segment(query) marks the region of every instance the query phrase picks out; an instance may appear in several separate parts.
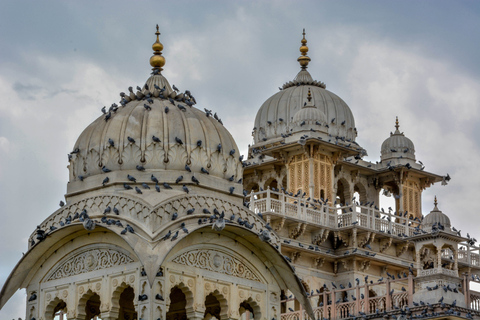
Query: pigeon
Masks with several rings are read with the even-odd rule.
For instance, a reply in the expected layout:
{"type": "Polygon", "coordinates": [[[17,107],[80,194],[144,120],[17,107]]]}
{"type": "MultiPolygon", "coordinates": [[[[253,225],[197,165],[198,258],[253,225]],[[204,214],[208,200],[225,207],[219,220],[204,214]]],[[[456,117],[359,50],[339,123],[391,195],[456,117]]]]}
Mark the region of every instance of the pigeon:
{"type": "Polygon", "coordinates": [[[189,189],[187,188],[185,184],[182,186],[183,191],[184,191],[188,194],[189,193],[189,189]]]}
{"type": "Polygon", "coordinates": [[[175,138],[176,143],[181,144],[179,145],[183,145],[183,142],[180,138],[176,137],[175,138]]]}
{"type": "Polygon", "coordinates": [[[209,172],[203,167],[202,166],[201,171],[202,173],[209,174],[209,172]]]}
{"type": "Polygon", "coordinates": [[[137,165],[136,168],[138,171],[145,171],[145,168],[143,166],[139,165],[137,165]]]}
{"type": "Polygon", "coordinates": [[[192,181],[192,182],[196,183],[198,185],[199,184],[199,180],[194,176],[193,175],[191,179],[192,181]]]}
{"type": "Polygon", "coordinates": [[[108,140],[109,145],[112,147],[114,147],[114,142],[110,137],[108,140]]]}
{"type": "Polygon", "coordinates": [[[185,166],[185,170],[189,172],[191,172],[191,168],[186,164],[185,166]]]}
{"type": "Polygon", "coordinates": [[[125,183],[123,185],[125,189],[127,189],[128,190],[133,188],[129,185],[125,183]]]}
{"type": "Polygon", "coordinates": [[[132,182],[136,183],[136,178],[128,174],[127,176],[128,180],[132,181],[132,182]]]}
{"type": "Polygon", "coordinates": [[[142,192],[139,188],[135,186],[135,189],[138,194],[142,194],[142,192]]]}
{"type": "Polygon", "coordinates": [[[119,211],[115,206],[113,209],[113,212],[117,215],[119,215],[119,211]]]}
{"type": "Polygon", "coordinates": [[[109,177],[106,177],[102,182],[102,186],[105,186],[105,183],[106,185],[109,181],[109,177]]]}
{"type": "Polygon", "coordinates": [[[157,137],[154,135],[153,134],[152,139],[153,141],[159,143],[162,141],[157,137]]]}
{"type": "Polygon", "coordinates": [[[104,166],[103,165],[102,170],[105,174],[106,173],[111,172],[111,170],[107,168],[104,166]]]}
{"type": "Polygon", "coordinates": [[[233,194],[235,187],[233,187],[233,186],[229,188],[229,193],[232,194],[233,194]]]}
{"type": "Polygon", "coordinates": [[[129,142],[135,144],[135,140],[129,136],[127,138],[129,142]]]}
{"type": "Polygon", "coordinates": [[[145,189],[150,189],[150,188],[146,183],[142,183],[142,187],[145,189]]]}
{"type": "Polygon", "coordinates": [[[111,212],[111,207],[109,206],[104,210],[103,214],[107,214],[111,212]]]}
{"type": "Polygon", "coordinates": [[[60,201],[59,206],[62,207],[66,204],[62,201],[60,201]]]}
{"type": "Polygon", "coordinates": [[[152,174],[151,176],[151,180],[157,184],[159,183],[158,179],[152,174]]]}
{"type": "Polygon", "coordinates": [[[179,233],[178,229],[171,239],[171,241],[175,241],[177,238],[179,233]]]}
{"type": "Polygon", "coordinates": [[[177,219],[178,215],[177,211],[176,213],[175,211],[172,215],[171,219],[172,221],[177,219]]]}
{"type": "Polygon", "coordinates": [[[156,191],[159,192],[160,192],[160,187],[157,183],[155,186],[156,191]]]}
{"type": "Polygon", "coordinates": [[[182,175],[178,177],[175,182],[177,184],[183,180],[183,175],[182,175]]]}
{"type": "Polygon", "coordinates": [[[163,185],[165,189],[172,189],[172,188],[168,183],[164,182],[163,185]]]}

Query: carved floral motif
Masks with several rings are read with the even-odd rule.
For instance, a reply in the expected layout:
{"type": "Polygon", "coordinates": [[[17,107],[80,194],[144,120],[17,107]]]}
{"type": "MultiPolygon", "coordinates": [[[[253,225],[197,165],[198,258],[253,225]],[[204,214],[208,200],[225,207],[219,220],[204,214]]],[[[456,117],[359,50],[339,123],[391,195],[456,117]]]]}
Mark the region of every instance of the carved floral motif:
{"type": "Polygon", "coordinates": [[[62,263],[59,267],[57,267],[47,280],[54,280],[101,269],[113,267],[113,266],[126,264],[134,261],[131,257],[121,252],[110,249],[94,249],[79,254],[62,263]]]}
{"type": "Polygon", "coordinates": [[[179,264],[190,266],[202,269],[221,273],[256,281],[260,281],[260,278],[248,267],[244,263],[238,259],[224,253],[212,250],[202,249],[196,249],[182,254],[173,259],[172,261],[179,264]]]}

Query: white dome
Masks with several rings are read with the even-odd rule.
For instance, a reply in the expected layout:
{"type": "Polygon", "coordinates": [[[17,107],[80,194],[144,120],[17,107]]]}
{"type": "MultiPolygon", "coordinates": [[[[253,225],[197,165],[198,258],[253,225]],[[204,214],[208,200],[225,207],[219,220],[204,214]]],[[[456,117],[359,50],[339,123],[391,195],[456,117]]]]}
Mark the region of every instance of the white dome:
{"type": "Polygon", "coordinates": [[[400,158],[399,157],[415,161],[415,148],[413,142],[408,138],[404,134],[398,130],[398,117],[396,123],[396,128],[395,132],[390,134],[390,137],[385,140],[382,144],[381,149],[381,160],[383,161],[400,158]]]}
{"type": "Polygon", "coordinates": [[[311,113],[313,124],[317,121],[322,122],[322,126],[333,136],[344,137],[353,141],[355,140],[357,134],[353,115],[347,104],[340,97],[325,89],[325,84],[313,80],[307,70],[301,70],[295,79],[285,84],[283,89],[265,101],[257,113],[255,121],[254,134],[254,143],[258,143],[264,141],[277,138],[284,134],[292,132],[291,129],[294,129],[296,121],[301,118],[306,119],[306,113],[311,113]],[[307,101],[307,92],[311,90],[312,104],[316,109],[308,108],[302,109],[307,101]]]}
{"type": "Polygon", "coordinates": [[[208,171],[209,175],[226,179],[234,176],[236,182],[242,177],[242,167],[239,157],[239,150],[232,136],[220,122],[193,106],[186,105],[191,102],[186,94],[173,91],[166,78],[158,73],[150,77],[141,91],[131,92],[122,99],[123,106],[118,107],[97,119],[82,132],[75,144],[75,151],[70,160],[70,182],[82,180],[90,176],[102,174],[102,167],[112,171],[136,170],[137,166],[143,166],[148,173],[163,170],[178,170],[185,171],[185,165],[189,166],[193,174],[202,174],[202,168],[208,171]],[[162,98],[159,88],[165,88],[162,98]],[[109,113],[110,118],[105,120],[109,113]],[[149,94],[151,98],[145,98],[149,94]]]}
{"type": "Polygon", "coordinates": [[[451,225],[449,217],[438,209],[437,204],[435,198],[435,205],[433,210],[426,216],[422,222],[422,225],[425,231],[431,231],[433,225],[437,223],[437,229],[439,224],[444,227],[445,232],[446,231],[451,231],[451,225]]]}

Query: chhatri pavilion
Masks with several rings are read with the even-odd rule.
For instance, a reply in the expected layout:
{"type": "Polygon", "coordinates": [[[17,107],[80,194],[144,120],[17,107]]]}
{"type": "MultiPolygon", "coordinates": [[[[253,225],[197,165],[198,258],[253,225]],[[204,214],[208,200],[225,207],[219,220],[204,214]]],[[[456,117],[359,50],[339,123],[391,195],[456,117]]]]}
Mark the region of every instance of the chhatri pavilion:
{"type": "Polygon", "coordinates": [[[480,252],[475,240],[458,232],[435,198],[432,209],[422,210],[422,191],[436,184],[447,184],[450,177],[426,171],[422,163],[416,160],[414,143],[402,132],[398,118],[380,148],[380,161],[374,163],[364,159],[368,152],[358,144],[354,115],[349,106],[306,70],[310,62],[305,31],[301,40],[298,74],[263,103],[256,115],[253,131],[253,143],[244,157],[223,122],[210,110],[198,107],[193,92],[172,86],[162,73],[165,64],[157,26],[156,39],[150,61],[153,71],[142,87],[131,87],[80,134],[69,156],[69,177],[64,205],[40,223],[30,236],[28,250],[8,277],[0,293],[0,309],[18,289],[27,289],[26,320],[76,319],[133,320],[218,320],[389,319],[480,319],[480,292],[472,291],[471,284],[480,282],[480,252]],[[392,208],[380,208],[381,196],[392,197],[392,208]]]}

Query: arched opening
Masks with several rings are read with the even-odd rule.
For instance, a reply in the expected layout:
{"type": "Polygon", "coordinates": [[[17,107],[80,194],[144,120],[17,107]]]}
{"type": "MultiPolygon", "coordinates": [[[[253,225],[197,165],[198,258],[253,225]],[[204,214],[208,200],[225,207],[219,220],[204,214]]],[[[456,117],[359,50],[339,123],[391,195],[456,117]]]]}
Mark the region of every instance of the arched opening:
{"type": "Polygon", "coordinates": [[[49,315],[47,315],[46,319],[49,320],[49,319],[58,320],[62,320],[66,319],[66,315],[67,309],[66,303],[62,300],[61,301],[57,303],[53,310],[48,310],[51,309],[47,307],[47,311],[49,315]]]}
{"type": "Polygon", "coordinates": [[[182,290],[176,286],[171,290],[170,297],[170,306],[166,314],[166,320],[187,320],[186,311],[186,297],[182,290]]]}
{"type": "MultiPolygon", "coordinates": [[[[269,178],[265,183],[265,189],[271,188],[270,189],[270,190],[278,192],[279,191],[278,186],[278,184],[276,180],[272,178],[269,178]]],[[[278,199],[278,196],[275,194],[271,194],[271,197],[275,199],[278,199]]]]}
{"type": "Polygon", "coordinates": [[[85,313],[86,315],[85,320],[99,320],[100,312],[100,304],[101,304],[99,295],[95,293],[86,301],[85,308],[85,313]]]}
{"type": "Polygon", "coordinates": [[[255,316],[254,311],[252,307],[248,302],[245,301],[240,304],[239,312],[241,317],[241,320],[251,320],[255,318],[255,316]]]}
{"type": "Polygon", "coordinates": [[[120,307],[119,316],[119,320],[126,320],[137,319],[137,313],[135,309],[133,301],[134,301],[135,295],[134,291],[132,287],[128,286],[128,287],[124,289],[122,293],[120,295],[119,303],[120,307]]]}
{"type": "Polygon", "coordinates": [[[346,204],[347,202],[350,204],[352,198],[350,194],[348,182],[343,178],[337,181],[337,190],[336,199],[337,205],[339,204],[342,206],[346,204]]]}
{"type": "Polygon", "coordinates": [[[210,294],[206,297],[205,302],[205,313],[204,317],[207,318],[212,318],[221,319],[220,315],[221,311],[221,308],[220,303],[216,297],[212,294],[210,294]]]}

